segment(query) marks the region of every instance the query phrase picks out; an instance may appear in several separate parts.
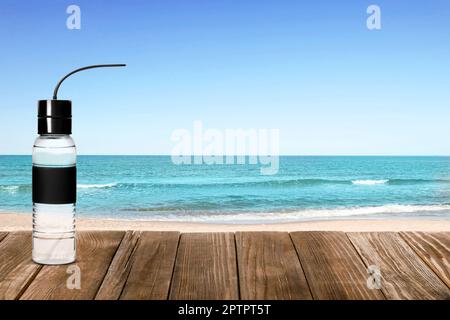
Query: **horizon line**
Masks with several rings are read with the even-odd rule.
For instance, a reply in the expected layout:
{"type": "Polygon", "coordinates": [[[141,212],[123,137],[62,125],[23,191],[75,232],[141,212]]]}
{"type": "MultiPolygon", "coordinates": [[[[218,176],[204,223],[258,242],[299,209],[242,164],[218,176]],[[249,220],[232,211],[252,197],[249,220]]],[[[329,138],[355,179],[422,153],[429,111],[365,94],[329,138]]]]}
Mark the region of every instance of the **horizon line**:
{"type": "MultiPolygon", "coordinates": [[[[441,154],[443,155],[435,154],[426,155],[414,154],[280,154],[279,157],[450,157],[450,154],[441,154]]],[[[167,154],[77,154],[77,156],[144,156],[142,157],[149,156],[170,157],[173,155],[167,154]]],[[[224,157],[232,157],[243,156],[247,157],[254,156],[258,157],[261,156],[276,156],[274,155],[182,155],[180,156],[197,157],[207,157],[211,156],[224,157]]],[[[1,154],[0,152],[0,156],[33,156],[30,154],[1,154]]]]}

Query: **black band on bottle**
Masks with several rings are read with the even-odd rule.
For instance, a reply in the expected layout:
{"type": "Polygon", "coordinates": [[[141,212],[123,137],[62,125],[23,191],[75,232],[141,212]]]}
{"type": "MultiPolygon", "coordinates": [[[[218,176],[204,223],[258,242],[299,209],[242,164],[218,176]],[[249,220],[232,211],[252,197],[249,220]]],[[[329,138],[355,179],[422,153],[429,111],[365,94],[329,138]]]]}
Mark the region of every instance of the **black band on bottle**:
{"type": "Polygon", "coordinates": [[[76,202],[76,167],[45,167],[33,166],[32,171],[32,197],[34,203],[55,204],[68,204],[76,202]]]}

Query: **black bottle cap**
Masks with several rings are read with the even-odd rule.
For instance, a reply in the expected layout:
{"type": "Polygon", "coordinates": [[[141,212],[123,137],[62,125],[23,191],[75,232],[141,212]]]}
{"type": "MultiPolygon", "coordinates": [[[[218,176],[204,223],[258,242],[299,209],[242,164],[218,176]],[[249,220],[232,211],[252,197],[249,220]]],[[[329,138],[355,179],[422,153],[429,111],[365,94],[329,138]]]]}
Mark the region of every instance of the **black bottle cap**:
{"type": "Polygon", "coordinates": [[[72,111],[72,104],[70,100],[38,100],[38,134],[72,134],[72,111]]]}

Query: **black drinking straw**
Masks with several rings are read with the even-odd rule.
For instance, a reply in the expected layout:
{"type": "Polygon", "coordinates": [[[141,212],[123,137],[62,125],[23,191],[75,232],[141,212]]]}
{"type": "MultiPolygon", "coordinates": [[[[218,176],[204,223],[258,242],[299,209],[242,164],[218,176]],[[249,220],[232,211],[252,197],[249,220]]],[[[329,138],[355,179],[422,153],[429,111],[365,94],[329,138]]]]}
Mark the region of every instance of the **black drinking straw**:
{"type": "Polygon", "coordinates": [[[124,67],[127,65],[125,64],[103,64],[99,65],[93,65],[80,68],[73,71],[64,76],[57,84],[54,90],[53,99],[57,101],[57,97],[58,91],[63,81],[69,77],[70,76],[78,72],[86,70],[95,68],[112,67],[124,67]]]}

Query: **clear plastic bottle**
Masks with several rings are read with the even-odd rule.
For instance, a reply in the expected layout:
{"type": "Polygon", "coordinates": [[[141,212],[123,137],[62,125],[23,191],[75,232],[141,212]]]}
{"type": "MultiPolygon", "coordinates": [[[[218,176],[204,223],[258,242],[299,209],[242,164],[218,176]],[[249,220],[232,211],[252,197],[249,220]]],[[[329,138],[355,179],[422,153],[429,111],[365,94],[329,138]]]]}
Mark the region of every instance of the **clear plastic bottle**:
{"type": "Polygon", "coordinates": [[[32,181],[33,215],[32,258],[36,263],[45,264],[67,264],[76,261],[75,209],[76,197],[76,149],[75,144],[70,135],[72,131],[72,102],[68,100],[58,100],[58,91],[63,81],[74,74],[88,69],[110,67],[125,67],[125,64],[103,64],[83,67],[66,74],[57,84],[53,93],[53,100],[38,100],[38,132],[39,136],[34,143],[32,155],[32,181]]]}
{"type": "MultiPolygon", "coordinates": [[[[76,148],[70,134],[61,132],[70,132],[69,122],[61,123],[61,118],[43,117],[44,112],[57,104],[60,111],[65,108],[69,109],[70,104],[49,99],[48,106],[44,101],[40,110],[39,135],[35,141],[32,154],[33,174],[33,242],[32,258],[36,263],[45,264],[66,264],[76,261],[75,214],[76,188],[76,148]]],[[[70,110],[66,111],[69,119],[70,110]]]]}
{"type": "MultiPolygon", "coordinates": [[[[43,264],[65,264],[75,261],[76,253],[75,226],[75,203],[58,204],[38,203],[33,203],[33,246],[32,257],[35,262],[43,264]]],[[[60,170],[75,167],[76,163],[76,147],[70,135],[51,135],[42,135],[37,138],[34,144],[32,157],[33,167],[40,169],[60,170]]]]}

